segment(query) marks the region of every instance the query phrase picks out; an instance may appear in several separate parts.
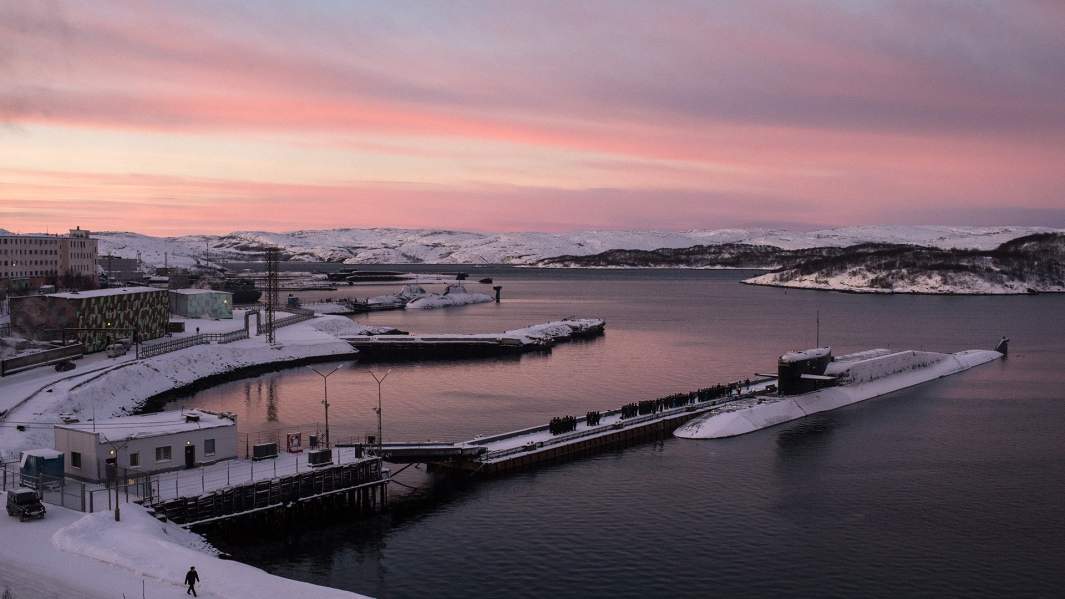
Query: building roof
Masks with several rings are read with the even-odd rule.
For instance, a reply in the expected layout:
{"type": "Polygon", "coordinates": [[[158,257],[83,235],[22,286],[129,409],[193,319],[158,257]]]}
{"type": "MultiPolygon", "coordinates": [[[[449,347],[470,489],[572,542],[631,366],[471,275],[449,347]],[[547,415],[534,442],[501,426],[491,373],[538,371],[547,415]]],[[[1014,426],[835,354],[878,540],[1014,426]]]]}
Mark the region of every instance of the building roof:
{"type": "Polygon", "coordinates": [[[146,293],[165,292],[166,290],[152,287],[142,286],[132,286],[130,287],[98,289],[75,292],[69,292],[50,294],[47,296],[66,299],[81,299],[119,295],[146,293]]]}
{"type": "Polygon", "coordinates": [[[25,467],[31,457],[37,457],[47,459],[54,459],[64,457],[64,453],[54,449],[44,448],[38,449],[23,450],[20,463],[21,467],[25,467]]]}
{"type": "Polygon", "coordinates": [[[94,422],[86,422],[71,424],[56,424],[55,428],[91,433],[95,431],[101,442],[115,442],[135,439],[156,437],[203,429],[235,426],[235,420],[231,417],[201,410],[174,410],[164,412],[104,419],[94,422]],[[198,418],[191,422],[189,417],[198,418]]]}
{"type": "Polygon", "coordinates": [[[216,294],[221,294],[232,295],[228,292],[210,289],[200,289],[189,288],[185,289],[170,289],[169,292],[185,295],[216,294]]]}
{"type": "Polygon", "coordinates": [[[48,458],[62,457],[63,453],[57,450],[50,448],[39,448],[21,451],[23,456],[30,456],[48,458]]]}

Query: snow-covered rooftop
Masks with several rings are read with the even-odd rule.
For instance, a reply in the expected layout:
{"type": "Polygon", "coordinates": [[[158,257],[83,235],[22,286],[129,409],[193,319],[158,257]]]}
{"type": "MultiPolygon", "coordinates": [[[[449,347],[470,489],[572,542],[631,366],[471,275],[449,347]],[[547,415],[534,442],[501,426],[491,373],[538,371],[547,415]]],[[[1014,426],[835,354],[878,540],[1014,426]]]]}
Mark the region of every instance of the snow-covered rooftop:
{"type": "Polygon", "coordinates": [[[49,448],[40,448],[25,450],[22,453],[23,457],[28,456],[48,458],[63,457],[63,453],[57,450],[49,448]]]}
{"type": "Polygon", "coordinates": [[[69,424],[57,424],[54,428],[73,430],[84,432],[94,432],[99,435],[101,442],[118,441],[140,438],[154,437],[208,428],[235,426],[235,420],[225,416],[201,410],[176,410],[157,413],[111,418],[88,422],[69,424]]]}
{"type": "Polygon", "coordinates": [[[99,289],[74,292],[67,292],[51,294],[47,297],[53,297],[69,299],[79,299],[120,295],[157,292],[163,293],[167,290],[152,287],[142,286],[133,286],[131,287],[99,289]]]}

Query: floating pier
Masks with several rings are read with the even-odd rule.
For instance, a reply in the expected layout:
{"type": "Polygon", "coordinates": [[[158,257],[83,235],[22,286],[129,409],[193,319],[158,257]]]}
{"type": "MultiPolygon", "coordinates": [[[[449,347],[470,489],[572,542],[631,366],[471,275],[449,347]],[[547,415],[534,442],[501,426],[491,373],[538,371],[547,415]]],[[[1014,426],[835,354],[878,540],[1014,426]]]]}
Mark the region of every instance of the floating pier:
{"type": "Polygon", "coordinates": [[[543,425],[456,443],[386,443],[381,446],[380,455],[386,461],[394,463],[425,463],[435,468],[488,475],[502,474],[609,448],[629,445],[656,438],[670,437],[674,429],[690,419],[719,410],[734,402],[743,402],[776,386],[776,377],[759,377],[749,382],[744,381],[627,406],[621,409],[594,413],[575,419],[572,430],[556,434],[552,432],[552,425],[543,425]]]}
{"type": "Polygon", "coordinates": [[[606,323],[600,319],[565,319],[498,334],[403,335],[362,335],[340,337],[358,351],[361,359],[442,359],[514,355],[524,352],[546,350],[558,343],[581,338],[590,338],[603,335],[606,323]]]}
{"type": "Polygon", "coordinates": [[[388,360],[401,359],[451,358],[483,357],[518,354],[538,348],[531,345],[525,344],[518,338],[445,335],[431,336],[376,335],[344,337],[343,340],[359,351],[359,359],[384,359],[388,360]]]}

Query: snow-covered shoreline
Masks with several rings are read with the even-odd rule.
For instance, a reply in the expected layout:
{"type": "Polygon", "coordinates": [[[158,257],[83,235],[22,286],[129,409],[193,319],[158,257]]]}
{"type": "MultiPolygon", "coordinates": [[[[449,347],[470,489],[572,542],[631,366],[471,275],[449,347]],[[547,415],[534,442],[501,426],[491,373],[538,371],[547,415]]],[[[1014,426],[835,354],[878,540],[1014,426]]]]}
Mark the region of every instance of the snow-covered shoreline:
{"type": "MultiPolygon", "coordinates": [[[[5,518],[0,527],[13,522],[20,528],[2,531],[21,538],[17,557],[0,546],[0,590],[8,584],[5,579],[20,580],[13,571],[34,573],[31,586],[14,585],[18,598],[53,586],[62,596],[113,597],[116,591],[139,597],[142,582],[154,598],[185,596],[181,582],[188,565],[197,565],[206,595],[239,599],[246,597],[283,598],[307,596],[345,598],[361,597],[352,593],[281,578],[242,563],[216,558],[202,538],[155,520],[136,504],[125,504],[122,522],[114,522],[109,513],[83,514],[50,505],[47,519],[25,524],[5,518]],[[54,569],[54,563],[75,564],[75,568],[54,569]],[[37,529],[46,531],[38,538],[30,538],[37,529]]],[[[227,344],[201,345],[145,359],[86,357],[79,373],[60,375],[46,368],[19,374],[20,379],[0,379],[0,390],[10,408],[4,419],[29,424],[23,432],[6,426],[0,440],[0,453],[8,460],[24,449],[53,446],[52,426],[64,412],[84,420],[135,411],[153,399],[221,377],[226,378],[307,362],[351,358],[356,352],[337,336],[373,331],[341,316],[323,316],[278,329],[276,343],[269,346],[261,336],[227,344]]],[[[204,329],[232,326],[232,321],[187,321],[204,329]]]]}
{"type": "MultiPolygon", "coordinates": [[[[982,288],[951,286],[945,286],[932,288],[912,287],[897,287],[889,289],[851,285],[835,279],[823,282],[813,281],[804,279],[791,281],[775,281],[768,277],[775,273],[771,273],[740,281],[746,285],[815,291],[859,294],[900,295],[955,296],[1015,296],[1032,294],[1027,288],[1017,287],[992,287],[982,288]]],[[[1065,289],[1038,290],[1038,294],[1056,294],[1065,293],[1065,289]]]]}
{"type": "Polygon", "coordinates": [[[514,265],[518,268],[568,269],[573,270],[690,270],[733,271],[768,271],[776,269],[780,265],[769,265],[761,267],[740,267],[713,265],[705,266],[671,265],[650,266],[628,265],[572,265],[554,263],[550,264],[522,265],[514,265]]]}
{"type": "MultiPolygon", "coordinates": [[[[135,412],[150,401],[222,377],[244,376],[268,370],[316,361],[352,358],[356,353],[348,343],[338,339],[340,335],[364,334],[369,330],[344,317],[323,316],[277,330],[277,344],[267,345],[263,336],[225,344],[201,345],[141,360],[134,360],[127,356],[111,359],[96,355],[85,358],[78,371],[59,376],[47,369],[38,369],[0,380],[0,390],[8,410],[3,416],[4,420],[49,425],[60,421],[59,414],[66,413],[87,421],[94,414],[99,417],[135,412]]],[[[52,446],[52,430],[43,426],[32,426],[23,431],[7,429],[0,439],[0,455],[9,458],[24,449],[52,446]]],[[[203,323],[219,326],[218,322],[203,323]]]]}
{"type": "MultiPolygon", "coordinates": [[[[218,552],[198,535],[155,519],[140,505],[123,503],[121,522],[115,522],[111,511],[84,514],[56,506],[48,506],[48,514],[43,520],[23,522],[5,516],[0,522],[0,538],[19,541],[0,543],[0,592],[10,590],[15,599],[38,597],[73,597],[96,599],[144,596],[159,599],[187,597],[183,583],[185,572],[194,565],[202,581],[197,589],[201,596],[231,599],[290,599],[296,597],[310,597],[330,599],[357,599],[364,596],[350,592],[279,577],[258,568],[218,557],[218,552]]],[[[7,494],[0,493],[0,501],[5,500],[7,494]]]]}
{"type": "MultiPolygon", "coordinates": [[[[20,536],[20,546],[0,544],[0,590],[10,586],[18,598],[42,589],[55,591],[57,596],[111,597],[117,592],[136,597],[143,583],[153,597],[184,597],[181,581],[188,566],[195,564],[203,580],[203,590],[210,596],[231,598],[258,597],[267,599],[297,597],[357,598],[361,595],[281,578],[238,562],[219,559],[202,537],[157,521],[137,504],[123,504],[123,521],[116,523],[109,512],[84,514],[51,505],[45,520],[20,524],[11,519],[0,520],[0,533],[20,536]],[[61,570],[50,567],[57,562],[69,565],[61,570]]],[[[51,424],[58,423],[62,412],[84,420],[135,411],[153,399],[219,377],[230,377],[260,369],[318,360],[351,358],[356,353],[341,336],[376,332],[344,317],[322,316],[277,330],[277,343],[269,346],[261,336],[223,345],[201,345],[146,359],[106,358],[99,354],[84,358],[82,371],[72,374],[40,369],[0,380],[0,394],[27,394],[8,403],[11,407],[5,419],[30,424],[23,432],[8,427],[0,439],[0,452],[10,459],[24,449],[53,446],[51,424]]],[[[605,324],[601,319],[568,319],[511,330],[503,334],[531,344],[548,344],[565,339],[590,335],[601,331],[605,324]]],[[[186,318],[186,326],[212,330],[230,326],[230,321],[201,321],[186,318]]]]}

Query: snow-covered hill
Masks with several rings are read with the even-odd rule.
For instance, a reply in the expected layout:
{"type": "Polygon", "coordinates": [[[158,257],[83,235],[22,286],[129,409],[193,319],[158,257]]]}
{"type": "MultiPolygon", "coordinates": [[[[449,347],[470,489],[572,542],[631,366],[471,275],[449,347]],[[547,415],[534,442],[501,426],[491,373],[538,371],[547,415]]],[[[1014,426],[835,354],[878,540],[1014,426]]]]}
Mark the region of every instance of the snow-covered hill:
{"type": "Polygon", "coordinates": [[[1017,227],[884,226],[872,225],[803,232],[774,229],[733,229],[676,231],[606,231],[490,233],[417,229],[343,229],[298,231],[285,233],[259,232],[237,232],[224,235],[196,235],[162,238],[123,232],[93,233],[100,241],[100,254],[134,258],[139,255],[146,264],[162,266],[165,258],[171,266],[185,266],[204,260],[209,250],[211,260],[261,260],[264,247],[279,246],[289,260],[342,262],[350,264],[382,263],[387,264],[418,263],[449,264],[531,264],[548,257],[591,255],[614,249],[636,249],[677,248],[728,243],[746,243],[792,249],[827,246],[841,247],[867,242],[912,244],[945,248],[991,249],[1006,241],[1034,233],[1055,231],[1045,227],[1017,227]]]}
{"type": "Polygon", "coordinates": [[[748,279],[747,284],[866,293],[971,294],[1065,293],[1065,234],[1036,234],[1007,242],[992,250],[972,251],[909,246],[865,245],[846,248],[833,255],[813,256],[798,261],[797,265],[748,279]]]}

